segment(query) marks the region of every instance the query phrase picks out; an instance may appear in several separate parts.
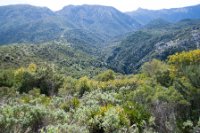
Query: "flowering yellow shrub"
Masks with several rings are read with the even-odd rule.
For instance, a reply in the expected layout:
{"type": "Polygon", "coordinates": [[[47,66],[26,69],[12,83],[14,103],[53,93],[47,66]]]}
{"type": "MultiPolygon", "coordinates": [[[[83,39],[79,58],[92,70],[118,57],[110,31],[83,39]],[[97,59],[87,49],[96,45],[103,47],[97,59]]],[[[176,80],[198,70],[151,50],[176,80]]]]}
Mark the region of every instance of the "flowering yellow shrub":
{"type": "Polygon", "coordinates": [[[177,54],[173,55],[169,56],[169,60],[168,61],[170,64],[183,65],[199,64],[200,64],[200,49],[196,49],[198,50],[194,50],[187,52],[175,53],[177,54]]]}
{"type": "Polygon", "coordinates": [[[37,68],[36,64],[32,63],[28,66],[28,71],[31,72],[36,72],[37,68]]]}
{"type": "Polygon", "coordinates": [[[25,72],[25,68],[22,67],[20,68],[15,71],[15,75],[18,75],[25,72]]]}

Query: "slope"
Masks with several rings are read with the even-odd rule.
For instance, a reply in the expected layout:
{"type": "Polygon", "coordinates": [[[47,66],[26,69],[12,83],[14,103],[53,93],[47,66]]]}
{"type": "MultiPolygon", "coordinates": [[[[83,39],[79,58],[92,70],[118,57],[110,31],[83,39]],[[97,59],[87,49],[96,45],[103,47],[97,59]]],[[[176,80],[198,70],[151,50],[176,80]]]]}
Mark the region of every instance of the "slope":
{"type": "Polygon", "coordinates": [[[39,66],[51,65],[55,67],[55,69],[59,71],[59,72],[68,76],[79,77],[83,75],[91,76],[95,75],[100,71],[105,69],[104,64],[104,63],[98,60],[98,59],[79,50],[77,50],[72,47],[68,43],[64,42],[53,42],[55,41],[41,44],[16,44],[5,46],[0,46],[0,69],[6,69],[11,68],[9,69],[17,68],[21,66],[26,66],[31,63],[35,63],[39,66]]]}
{"type": "Polygon", "coordinates": [[[185,20],[175,24],[171,25],[171,26],[160,28],[153,28],[151,27],[150,29],[146,28],[139,31],[134,32],[127,35],[123,38],[110,44],[110,46],[106,48],[111,50],[110,51],[112,52],[106,51],[108,54],[106,60],[106,61],[110,67],[111,68],[117,71],[119,71],[123,73],[128,73],[137,72],[140,66],[145,62],[150,60],[154,58],[157,58],[163,60],[167,58],[167,56],[175,53],[181,51],[199,48],[200,36],[200,21],[196,20],[185,20]]]}
{"type": "Polygon", "coordinates": [[[66,19],[66,21],[70,21],[71,22],[81,29],[87,29],[91,31],[103,34],[105,34],[108,36],[113,36],[125,33],[129,31],[132,31],[136,29],[141,25],[138,23],[133,19],[127,15],[119,11],[112,7],[95,5],[87,5],[75,6],[71,5],[65,7],[61,10],[56,13],[66,19]]]}

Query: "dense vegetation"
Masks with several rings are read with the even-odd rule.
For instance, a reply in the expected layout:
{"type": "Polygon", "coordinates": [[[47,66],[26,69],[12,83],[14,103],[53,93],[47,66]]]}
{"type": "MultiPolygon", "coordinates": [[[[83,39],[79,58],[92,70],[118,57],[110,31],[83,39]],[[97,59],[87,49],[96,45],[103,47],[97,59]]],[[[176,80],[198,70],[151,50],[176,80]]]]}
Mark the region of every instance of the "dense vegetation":
{"type": "Polygon", "coordinates": [[[175,24],[169,23],[161,19],[157,19],[159,20],[155,20],[148,24],[140,30],[135,32],[130,33],[110,43],[105,50],[105,54],[107,55],[106,59],[105,59],[109,66],[116,71],[128,74],[135,72],[137,72],[141,65],[146,62],[155,58],[162,60],[166,60],[169,55],[186,50],[191,50],[196,49],[200,47],[199,43],[200,39],[200,20],[183,20],[175,24]]]}
{"type": "Polygon", "coordinates": [[[144,132],[148,133],[155,132],[184,132],[184,133],[200,131],[200,89],[200,50],[193,50],[193,51],[178,53],[168,57],[166,61],[153,60],[144,64],[141,69],[140,73],[133,75],[122,75],[109,70],[103,72],[91,78],[85,76],[80,78],[73,78],[69,76],[59,74],[55,68],[51,65],[46,64],[42,66],[31,63],[25,67],[21,67],[14,69],[4,69],[0,71],[0,132],[4,133],[15,132],[23,132],[30,133],[34,132],[51,133],[73,132],[75,133],[82,132],[89,133],[131,132],[144,132]]]}
{"type": "MultiPolygon", "coordinates": [[[[27,66],[31,62],[36,64],[40,66],[44,66],[47,64],[52,65],[59,73],[70,76],[77,77],[81,77],[81,75],[87,75],[91,77],[99,73],[100,71],[105,70],[105,63],[104,63],[99,60],[94,56],[85,52],[84,51],[83,53],[84,49],[80,50],[74,46],[73,45],[72,47],[70,43],[63,42],[59,42],[55,41],[57,42],[51,42],[40,44],[35,45],[31,44],[16,44],[5,46],[1,46],[0,49],[0,70],[3,69],[10,69],[17,68],[21,66],[27,66]]],[[[95,52],[95,48],[91,48],[91,50],[88,46],[88,48],[84,48],[86,49],[95,52]]]]}

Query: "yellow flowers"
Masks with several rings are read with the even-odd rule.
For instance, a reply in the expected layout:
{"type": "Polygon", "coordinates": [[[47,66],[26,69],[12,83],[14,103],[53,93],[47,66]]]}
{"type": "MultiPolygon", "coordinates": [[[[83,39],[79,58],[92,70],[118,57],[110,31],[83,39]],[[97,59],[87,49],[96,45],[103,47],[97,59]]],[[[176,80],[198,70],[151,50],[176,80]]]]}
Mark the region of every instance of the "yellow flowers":
{"type": "Polygon", "coordinates": [[[22,67],[18,69],[15,71],[15,76],[17,75],[21,75],[20,74],[25,72],[25,68],[22,67]]]}
{"type": "Polygon", "coordinates": [[[184,65],[199,64],[200,64],[200,49],[196,49],[198,50],[194,50],[187,52],[175,53],[177,54],[173,55],[169,56],[169,58],[168,62],[172,64],[180,65],[180,64],[184,65]]]}
{"type": "Polygon", "coordinates": [[[37,68],[36,64],[31,63],[27,68],[22,67],[16,70],[14,74],[15,76],[16,81],[19,82],[23,79],[23,77],[26,72],[32,74],[36,72],[37,68]]]}
{"type": "Polygon", "coordinates": [[[100,114],[103,114],[108,111],[111,106],[102,106],[100,109],[100,114]]]}
{"type": "Polygon", "coordinates": [[[123,113],[124,112],[123,108],[122,108],[118,106],[119,107],[116,107],[117,114],[118,113],[123,113]]]}
{"type": "Polygon", "coordinates": [[[28,71],[31,72],[36,72],[37,68],[36,64],[31,63],[28,67],[28,71]]]}
{"type": "Polygon", "coordinates": [[[116,106],[116,107],[109,104],[105,106],[101,106],[99,112],[98,111],[97,115],[105,115],[105,113],[112,109],[114,109],[118,115],[119,114],[124,113],[124,111],[122,107],[118,106],[116,106]]]}
{"type": "Polygon", "coordinates": [[[15,72],[15,76],[22,74],[25,72],[29,72],[32,73],[36,72],[37,68],[36,64],[31,63],[28,67],[29,68],[26,68],[22,67],[16,70],[15,72]]]}

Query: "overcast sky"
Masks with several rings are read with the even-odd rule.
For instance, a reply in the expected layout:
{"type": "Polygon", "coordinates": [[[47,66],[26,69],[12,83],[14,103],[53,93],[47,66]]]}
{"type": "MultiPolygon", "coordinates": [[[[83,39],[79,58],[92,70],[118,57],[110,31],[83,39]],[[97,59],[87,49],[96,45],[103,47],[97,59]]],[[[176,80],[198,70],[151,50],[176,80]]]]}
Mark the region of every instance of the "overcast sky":
{"type": "Polygon", "coordinates": [[[99,5],[103,5],[112,6],[122,11],[130,11],[135,10],[140,7],[142,8],[149,9],[155,9],[172,8],[188,6],[193,5],[200,4],[200,0],[0,0],[0,5],[19,4],[29,4],[39,6],[43,6],[48,7],[53,10],[59,10],[64,6],[72,4],[73,5],[92,4],[99,5]]]}

